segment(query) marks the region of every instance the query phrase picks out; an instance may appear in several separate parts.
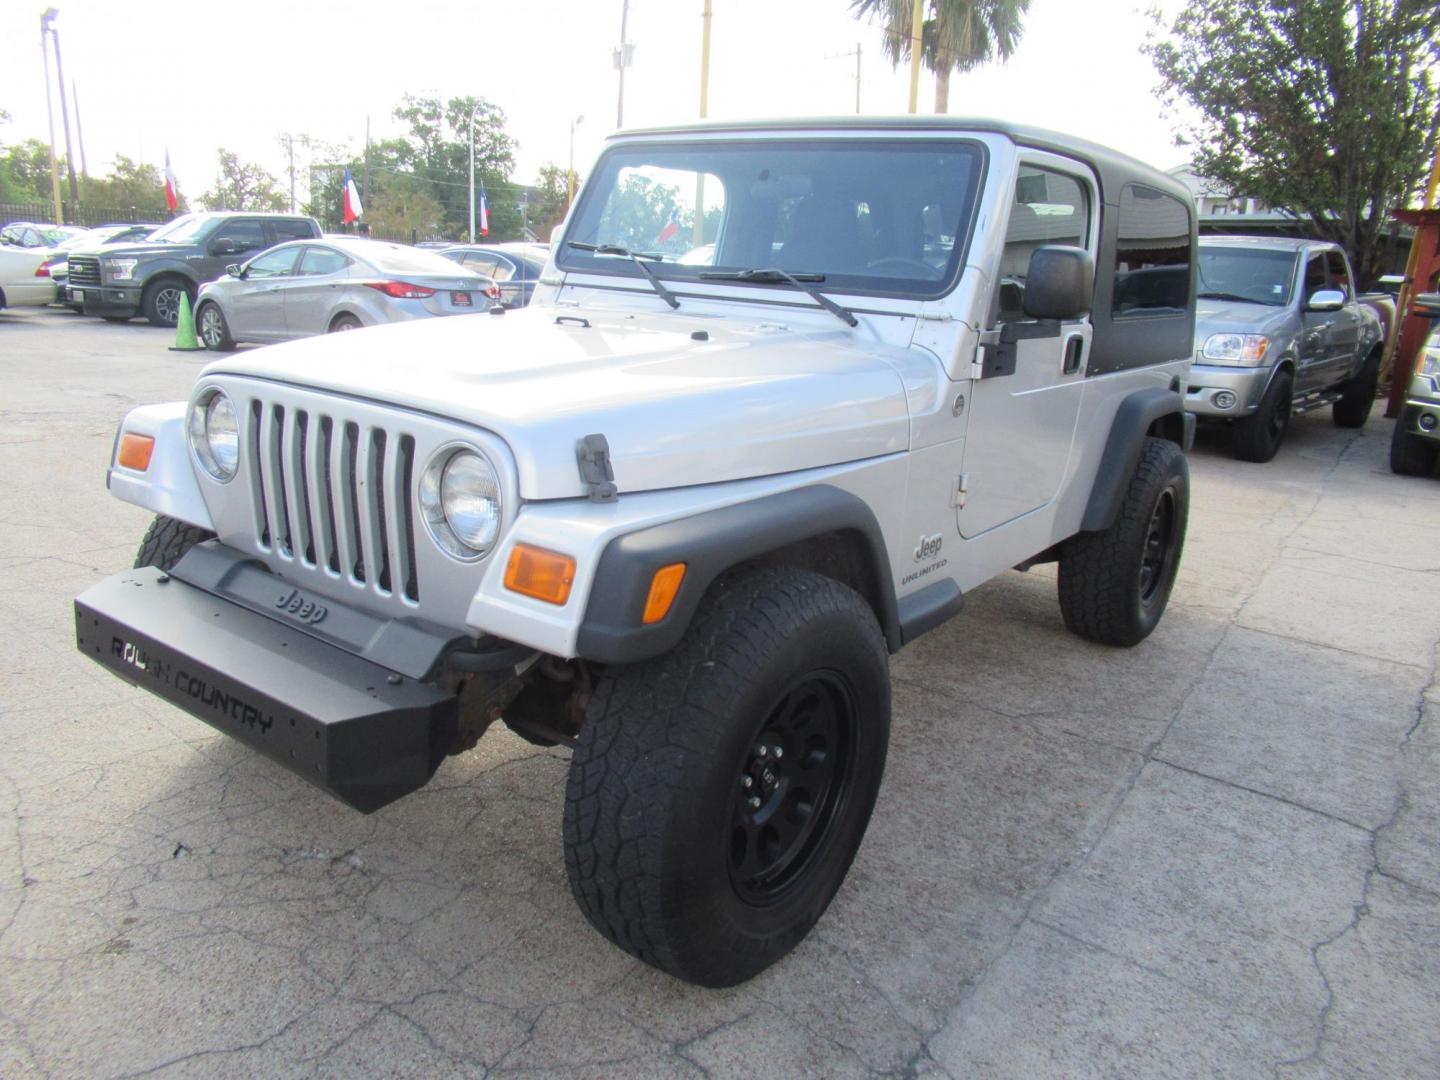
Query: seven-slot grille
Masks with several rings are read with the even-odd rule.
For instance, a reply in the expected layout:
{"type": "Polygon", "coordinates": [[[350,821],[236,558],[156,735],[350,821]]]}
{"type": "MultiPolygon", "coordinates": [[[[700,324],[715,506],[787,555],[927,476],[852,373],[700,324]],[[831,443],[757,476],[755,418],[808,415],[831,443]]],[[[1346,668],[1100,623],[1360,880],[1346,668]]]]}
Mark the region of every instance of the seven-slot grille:
{"type": "Polygon", "coordinates": [[[367,589],[386,599],[400,597],[414,604],[420,599],[411,493],[414,480],[415,442],[412,436],[338,415],[253,399],[248,402],[244,439],[258,548],[265,553],[367,589]]]}
{"type": "Polygon", "coordinates": [[[71,286],[93,286],[98,287],[101,283],[98,258],[91,256],[85,256],[73,255],[68,258],[68,281],[71,286]]]}

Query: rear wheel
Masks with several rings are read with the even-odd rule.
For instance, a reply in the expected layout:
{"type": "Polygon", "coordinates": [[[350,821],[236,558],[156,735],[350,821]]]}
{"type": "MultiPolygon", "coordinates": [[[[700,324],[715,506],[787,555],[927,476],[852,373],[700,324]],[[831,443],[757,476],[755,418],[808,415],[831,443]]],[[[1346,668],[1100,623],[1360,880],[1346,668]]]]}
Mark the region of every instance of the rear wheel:
{"type": "Polygon", "coordinates": [[[362,328],[362,324],[355,316],[347,314],[343,314],[336,317],[331,323],[327,332],[339,332],[355,330],[362,328]]]}
{"type": "Polygon", "coordinates": [[[1367,359],[1359,372],[1343,386],[1341,397],[1333,404],[1332,417],[1336,425],[1345,428],[1360,428],[1365,424],[1371,412],[1376,396],[1381,355],[1377,348],[1367,359]]]}
{"type": "Polygon", "coordinates": [[[1272,379],[1256,412],[1234,423],[1232,431],[1232,450],[1238,459],[1259,463],[1267,462],[1275,456],[1283,440],[1289,425],[1292,408],[1293,377],[1287,369],[1277,373],[1272,379]]]}
{"type": "Polygon", "coordinates": [[[890,693],[885,642],[868,604],[849,587],[814,573],[780,568],[734,572],[714,584],[682,640],[672,651],[651,661],[607,671],[591,700],[567,781],[565,832],[567,870],[578,905],[595,928],[631,954],[682,979],[707,986],[730,986],[756,975],[796,946],[822,915],[848,871],[866,829],[883,771],[890,723],[890,693]]]}
{"type": "Polygon", "coordinates": [[[141,312],[153,326],[174,327],[178,321],[182,296],[193,300],[192,291],[186,283],[177,278],[171,277],[158,280],[147,285],[142,295],[141,312]]]}
{"type": "Polygon", "coordinates": [[[1391,470],[1394,474],[1409,476],[1429,476],[1434,472],[1437,456],[1437,444],[1408,430],[1404,413],[1397,419],[1393,430],[1389,461],[1391,470]]]}
{"type": "Polygon", "coordinates": [[[1166,608],[1179,567],[1188,518],[1188,467],[1183,450],[1175,443],[1151,437],[1146,440],[1134,474],[1115,521],[1104,531],[1078,534],[1064,544],[1059,561],[1059,598],[1064,623],[1074,634],[1099,643],[1120,646],[1136,645],[1154,630],[1166,608]]]}
{"type": "Polygon", "coordinates": [[[231,335],[223,313],[217,304],[212,301],[201,303],[197,320],[199,336],[207,349],[226,352],[235,350],[236,343],[231,335]]]}

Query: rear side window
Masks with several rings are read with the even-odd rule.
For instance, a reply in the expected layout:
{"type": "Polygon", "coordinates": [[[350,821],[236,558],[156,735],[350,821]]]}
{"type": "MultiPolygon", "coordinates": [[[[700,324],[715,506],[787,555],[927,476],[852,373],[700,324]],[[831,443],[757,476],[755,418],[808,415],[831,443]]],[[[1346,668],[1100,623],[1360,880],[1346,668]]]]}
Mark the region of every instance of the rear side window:
{"type": "Polygon", "coordinates": [[[281,243],[295,239],[307,239],[314,238],[315,232],[309,222],[294,220],[278,220],[273,222],[273,226],[276,238],[276,243],[281,243]]]}
{"type": "Polygon", "coordinates": [[[1180,200],[1144,185],[1130,184],[1122,188],[1118,211],[1117,261],[1111,315],[1116,318],[1181,314],[1186,310],[1190,293],[1190,209],[1180,200]]]}
{"type": "Polygon", "coordinates": [[[330,249],[310,247],[304,250],[298,274],[304,276],[320,276],[338,272],[346,268],[351,262],[346,256],[330,249]]]}

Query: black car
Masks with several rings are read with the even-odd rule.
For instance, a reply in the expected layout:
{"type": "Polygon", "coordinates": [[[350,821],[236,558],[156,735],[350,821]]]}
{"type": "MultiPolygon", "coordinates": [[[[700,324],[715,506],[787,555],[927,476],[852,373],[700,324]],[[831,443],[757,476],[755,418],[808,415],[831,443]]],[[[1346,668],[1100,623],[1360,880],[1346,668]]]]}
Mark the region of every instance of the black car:
{"type": "Polygon", "coordinates": [[[226,267],[285,241],[320,237],[323,233],[317,220],[307,216],[246,212],[210,212],[186,216],[155,232],[146,243],[119,246],[70,258],[68,266],[68,295],[90,315],[99,315],[111,321],[125,321],[142,314],[155,326],[175,326],[182,296],[187,296],[192,304],[199,286],[222,275],[226,267]]]}
{"type": "Polygon", "coordinates": [[[511,242],[495,245],[474,246],[466,245],[451,247],[439,253],[467,268],[492,278],[497,282],[501,291],[501,303],[506,307],[522,307],[528,304],[549,255],[548,246],[537,243],[511,242]]]}

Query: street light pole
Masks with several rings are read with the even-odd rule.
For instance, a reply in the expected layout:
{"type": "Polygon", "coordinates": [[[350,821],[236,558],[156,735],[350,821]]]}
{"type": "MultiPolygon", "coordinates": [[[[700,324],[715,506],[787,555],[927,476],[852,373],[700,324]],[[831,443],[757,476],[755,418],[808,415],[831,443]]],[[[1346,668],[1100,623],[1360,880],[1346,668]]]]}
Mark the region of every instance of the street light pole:
{"type": "Polygon", "coordinates": [[[53,118],[53,107],[51,94],[49,64],[49,53],[46,38],[48,27],[49,11],[41,19],[41,41],[47,103],[47,117],[49,129],[49,155],[52,192],[56,225],[64,223],[55,146],[53,118]]]}
{"type": "Polygon", "coordinates": [[[56,60],[56,74],[62,110],[62,119],[66,152],[66,160],[71,201],[72,205],[78,205],[79,198],[68,117],[67,95],[65,90],[62,59],[58,31],[53,25],[59,13],[58,9],[48,8],[42,20],[51,34],[56,60]]]}
{"type": "Polygon", "coordinates": [[[584,115],[582,114],[572,120],[570,126],[569,159],[569,167],[567,173],[567,201],[566,206],[567,214],[574,197],[575,180],[574,159],[574,139],[576,127],[583,123],[584,115]]]}
{"type": "Polygon", "coordinates": [[[627,50],[627,28],[629,0],[622,0],[622,16],[620,44],[616,54],[616,63],[618,71],[617,122],[617,128],[623,128],[624,86],[625,69],[628,64],[629,56],[627,50]]]}

